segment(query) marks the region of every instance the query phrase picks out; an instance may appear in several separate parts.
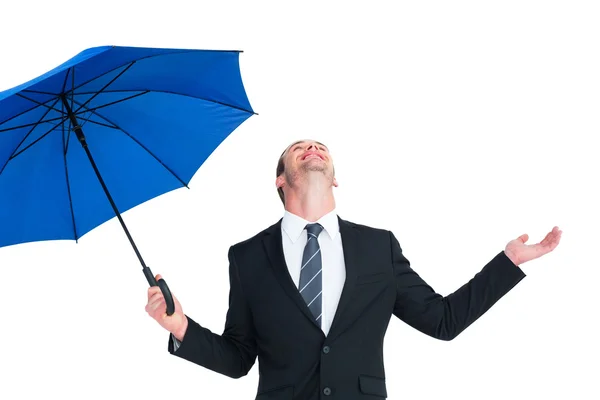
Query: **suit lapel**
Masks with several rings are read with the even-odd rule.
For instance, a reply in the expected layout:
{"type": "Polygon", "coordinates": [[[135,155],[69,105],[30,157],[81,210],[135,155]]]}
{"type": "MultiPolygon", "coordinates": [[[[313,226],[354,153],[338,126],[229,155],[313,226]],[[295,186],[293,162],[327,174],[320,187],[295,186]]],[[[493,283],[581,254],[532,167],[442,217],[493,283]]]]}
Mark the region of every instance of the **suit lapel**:
{"type": "Polygon", "coordinates": [[[359,245],[359,240],[357,231],[347,222],[338,217],[339,224],[342,241],[344,260],[346,272],[346,277],[339,303],[328,336],[328,340],[334,340],[337,335],[343,331],[343,322],[349,322],[349,318],[343,318],[347,315],[344,315],[352,299],[355,292],[355,284],[358,273],[357,258],[358,254],[357,250],[359,245]]]}
{"type": "Polygon", "coordinates": [[[276,278],[284,291],[294,302],[310,321],[322,332],[321,328],[317,324],[312,314],[307,306],[298,289],[291,278],[285,259],[283,250],[281,228],[281,223],[281,219],[268,230],[263,240],[264,246],[276,278]]]}

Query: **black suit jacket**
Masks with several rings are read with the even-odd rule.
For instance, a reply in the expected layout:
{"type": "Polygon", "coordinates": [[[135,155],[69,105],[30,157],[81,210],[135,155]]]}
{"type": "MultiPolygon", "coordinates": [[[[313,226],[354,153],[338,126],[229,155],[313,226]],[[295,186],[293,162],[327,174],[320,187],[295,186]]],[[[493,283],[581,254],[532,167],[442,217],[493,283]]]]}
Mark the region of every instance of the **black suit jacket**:
{"type": "Polygon", "coordinates": [[[391,232],[360,225],[339,219],[346,273],[346,278],[338,308],[327,338],[319,328],[289,274],[284,257],[281,232],[281,220],[255,236],[231,247],[229,251],[230,285],[229,304],[224,331],[220,336],[203,327],[188,316],[189,326],[176,352],[170,339],[168,349],[172,354],[232,378],[238,378],[247,374],[258,357],[259,377],[257,399],[301,400],[331,399],[354,400],[381,399],[387,397],[383,357],[384,336],[392,314],[419,331],[438,339],[450,341],[476,320],[525,276],[522,270],[511,262],[503,252],[499,253],[470,281],[448,296],[438,294],[412,270],[397,240],[391,232]]]}

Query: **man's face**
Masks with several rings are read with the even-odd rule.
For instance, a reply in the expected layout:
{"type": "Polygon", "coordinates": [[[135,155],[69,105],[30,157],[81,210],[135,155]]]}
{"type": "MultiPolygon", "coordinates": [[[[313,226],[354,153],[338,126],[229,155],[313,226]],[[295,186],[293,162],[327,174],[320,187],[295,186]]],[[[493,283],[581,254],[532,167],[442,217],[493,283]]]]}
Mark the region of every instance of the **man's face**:
{"type": "Polygon", "coordinates": [[[324,144],[313,140],[301,140],[290,145],[283,156],[285,167],[283,176],[278,177],[277,186],[280,187],[284,184],[294,185],[298,178],[311,173],[321,173],[332,180],[332,186],[338,186],[334,176],[334,170],[333,161],[328,149],[324,144]]]}

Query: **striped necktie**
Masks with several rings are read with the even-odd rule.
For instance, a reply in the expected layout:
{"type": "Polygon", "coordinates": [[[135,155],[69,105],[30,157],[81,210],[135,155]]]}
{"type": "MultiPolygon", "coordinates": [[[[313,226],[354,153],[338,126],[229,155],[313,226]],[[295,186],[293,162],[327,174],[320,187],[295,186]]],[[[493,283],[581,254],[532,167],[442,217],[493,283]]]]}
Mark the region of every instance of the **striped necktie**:
{"type": "Polygon", "coordinates": [[[307,242],[304,250],[300,275],[299,291],[319,326],[321,326],[322,304],[322,262],[320,248],[318,241],[318,237],[323,228],[320,224],[316,223],[306,225],[307,235],[307,242]]]}

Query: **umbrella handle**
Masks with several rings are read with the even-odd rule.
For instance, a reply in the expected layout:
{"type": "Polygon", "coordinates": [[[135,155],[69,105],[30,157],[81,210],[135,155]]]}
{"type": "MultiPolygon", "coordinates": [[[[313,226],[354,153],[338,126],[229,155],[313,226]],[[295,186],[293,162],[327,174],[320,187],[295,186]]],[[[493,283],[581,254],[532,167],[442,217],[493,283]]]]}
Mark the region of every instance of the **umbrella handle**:
{"type": "Polygon", "coordinates": [[[171,316],[174,312],[174,303],[172,295],[168,286],[164,279],[161,278],[161,279],[157,281],[159,287],[164,296],[167,308],[166,312],[168,316],[171,316]]]}
{"type": "Polygon", "coordinates": [[[174,313],[175,308],[174,305],[173,297],[169,288],[167,284],[164,279],[156,280],[149,267],[143,266],[143,271],[151,287],[155,286],[159,287],[164,297],[166,304],[166,308],[167,308],[166,312],[169,317],[174,313]]]}

